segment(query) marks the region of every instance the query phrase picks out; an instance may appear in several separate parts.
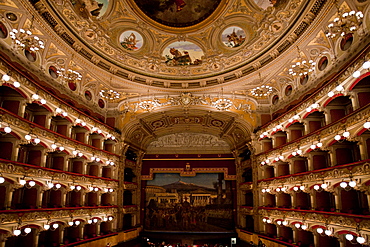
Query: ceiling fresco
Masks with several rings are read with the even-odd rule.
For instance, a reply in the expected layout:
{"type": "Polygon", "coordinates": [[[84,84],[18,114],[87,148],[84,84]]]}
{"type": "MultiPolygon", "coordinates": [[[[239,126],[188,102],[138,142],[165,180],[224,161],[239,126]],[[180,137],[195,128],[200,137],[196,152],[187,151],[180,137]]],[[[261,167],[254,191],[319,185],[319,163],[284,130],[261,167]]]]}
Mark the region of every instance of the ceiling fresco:
{"type": "Polygon", "coordinates": [[[221,0],[134,0],[138,7],[148,16],[154,20],[164,25],[175,27],[185,27],[194,25],[204,20],[211,15],[220,4],[221,0]]]}

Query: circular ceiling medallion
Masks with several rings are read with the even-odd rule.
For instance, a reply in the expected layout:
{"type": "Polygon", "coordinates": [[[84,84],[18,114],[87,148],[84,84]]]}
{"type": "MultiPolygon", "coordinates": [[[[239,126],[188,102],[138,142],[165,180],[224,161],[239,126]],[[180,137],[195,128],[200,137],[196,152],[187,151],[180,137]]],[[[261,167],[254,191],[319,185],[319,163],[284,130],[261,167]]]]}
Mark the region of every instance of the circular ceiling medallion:
{"type": "Polygon", "coordinates": [[[241,46],[244,42],[246,38],[246,35],[243,29],[239,27],[235,26],[231,26],[227,28],[222,32],[222,37],[221,37],[223,44],[227,46],[227,47],[234,48],[241,46]]]}
{"type": "Polygon", "coordinates": [[[161,24],[172,27],[188,27],[199,23],[204,20],[212,14],[220,4],[221,0],[165,0],[167,1],[159,0],[134,0],[139,9],[152,19],[161,24]]]}
{"type": "Polygon", "coordinates": [[[129,51],[133,51],[138,50],[143,46],[143,38],[141,34],[136,31],[130,30],[126,30],[128,31],[124,31],[120,36],[119,41],[122,47],[127,50],[129,51]]]}

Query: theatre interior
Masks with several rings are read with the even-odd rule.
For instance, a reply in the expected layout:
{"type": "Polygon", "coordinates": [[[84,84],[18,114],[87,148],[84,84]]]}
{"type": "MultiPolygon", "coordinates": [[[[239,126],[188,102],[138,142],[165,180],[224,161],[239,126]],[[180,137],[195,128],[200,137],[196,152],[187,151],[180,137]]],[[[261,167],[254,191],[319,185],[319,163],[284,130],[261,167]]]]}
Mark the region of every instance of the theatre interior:
{"type": "Polygon", "coordinates": [[[53,247],[57,246],[106,247],[354,247],[370,246],[370,0],[79,0],[0,0],[0,247],[53,247]]]}

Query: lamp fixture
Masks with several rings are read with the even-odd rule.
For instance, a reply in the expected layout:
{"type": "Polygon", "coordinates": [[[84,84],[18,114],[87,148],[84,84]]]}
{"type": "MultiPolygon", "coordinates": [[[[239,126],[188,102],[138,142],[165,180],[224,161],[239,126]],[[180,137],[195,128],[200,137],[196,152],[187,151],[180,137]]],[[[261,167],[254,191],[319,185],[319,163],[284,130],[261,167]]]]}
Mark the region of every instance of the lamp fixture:
{"type": "Polygon", "coordinates": [[[301,192],[305,190],[305,186],[303,185],[299,185],[301,186],[294,186],[293,189],[295,192],[301,192]]]}
{"type": "Polygon", "coordinates": [[[343,37],[354,32],[354,31],[358,30],[362,23],[362,20],[364,16],[362,12],[360,11],[350,10],[352,11],[347,12],[339,7],[338,2],[337,0],[335,3],[337,9],[337,13],[336,16],[333,21],[329,23],[327,27],[329,29],[325,32],[326,36],[330,38],[334,38],[338,36],[342,36],[343,37]]]}
{"type": "Polygon", "coordinates": [[[263,85],[259,86],[258,86],[254,88],[250,91],[250,93],[253,97],[260,98],[266,98],[272,93],[274,88],[268,85],[265,85],[263,81],[260,72],[259,75],[259,83],[263,85]]]}
{"type": "Polygon", "coordinates": [[[60,108],[59,107],[55,109],[57,110],[55,110],[58,115],[60,114],[61,115],[64,117],[67,117],[68,115],[68,113],[60,108]]]}
{"type": "Polygon", "coordinates": [[[102,98],[112,101],[119,99],[121,94],[118,92],[113,90],[103,89],[99,92],[99,93],[102,98]]]}
{"type": "Polygon", "coordinates": [[[345,130],[344,130],[342,134],[338,134],[334,136],[334,139],[339,142],[343,141],[350,136],[350,132],[349,132],[345,130]]]}
{"type": "Polygon", "coordinates": [[[212,104],[213,108],[214,107],[218,110],[223,111],[228,110],[233,106],[233,102],[229,99],[224,97],[223,94],[223,88],[221,88],[221,94],[219,95],[217,100],[213,100],[211,104],[212,104]]]}
{"type": "Polygon", "coordinates": [[[294,60],[297,61],[293,64],[291,66],[288,71],[289,74],[293,76],[303,76],[307,75],[315,70],[316,62],[315,62],[312,60],[308,60],[304,59],[301,55],[301,52],[298,46],[297,45],[298,57],[294,60]]]}
{"type": "Polygon", "coordinates": [[[76,149],[72,151],[72,154],[76,157],[82,157],[83,155],[84,154],[80,151],[76,149]]]}
{"type": "Polygon", "coordinates": [[[4,135],[8,134],[12,132],[12,129],[11,129],[9,124],[3,121],[2,117],[0,115],[0,132],[3,136],[4,135]],[[3,125],[7,124],[6,125],[6,126],[3,125]]]}
{"type": "Polygon", "coordinates": [[[38,137],[38,135],[34,134],[32,131],[32,129],[26,136],[25,134],[25,138],[28,142],[29,143],[35,146],[39,144],[41,141],[38,137]]]}
{"type": "Polygon", "coordinates": [[[74,70],[70,69],[68,69],[61,67],[63,68],[58,69],[57,71],[58,77],[67,82],[73,82],[75,83],[82,80],[82,75],[78,72],[74,70]]]}
{"type": "Polygon", "coordinates": [[[51,147],[53,151],[59,152],[63,152],[65,149],[65,148],[56,142],[55,141],[52,145],[51,143],[51,147]]]}
{"type": "Polygon", "coordinates": [[[30,27],[27,29],[22,29],[22,28],[18,30],[17,29],[13,29],[9,34],[9,35],[13,41],[13,45],[14,44],[16,49],[23,49],[21,50],[27,49],[31,51],[31,52],[35,52],[41,50],[45,48],[44,43],[40,38],[32,33],[34,17],[32,17],[30,27]]]}
{"type": "Polygon", "coordinates": [[[0,184],[4,183],[5,181],[5,179],[1,173],[0,174],[0,184]]]}

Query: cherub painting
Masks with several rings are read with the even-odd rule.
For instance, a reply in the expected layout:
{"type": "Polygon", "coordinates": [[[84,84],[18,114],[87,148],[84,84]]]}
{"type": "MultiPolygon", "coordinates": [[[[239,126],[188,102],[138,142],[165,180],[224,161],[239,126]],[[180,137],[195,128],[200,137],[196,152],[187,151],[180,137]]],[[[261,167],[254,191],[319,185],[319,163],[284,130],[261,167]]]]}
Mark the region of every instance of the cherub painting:
{"type": "Polygon", "coordinates": [[[120,37],[120,44],[123,45],[121,46],[127,50],[132,51],[133,51],[137,50],[141,48],[143,44],[143,39],[141,35],[137,32],[132,30],[128,30],[128,31],[123,32],[120,37]]]}
{"type": "Polygon", "coordinates": [[[222,42],[228,47],[234,48],[237,47],[241,46],[244,42],[246,38],[246,36],[244,30],[239,27],[233,26],[225,29],[222,34],[222,42]]]}
{"type": "Polygon", "coordinates": [[[75,11],[83,17],[85,18],[98,17],[102,16],[106,11],[108,6],[109,0],[71,0],[71,2],[75,8],[75,11]]]}

